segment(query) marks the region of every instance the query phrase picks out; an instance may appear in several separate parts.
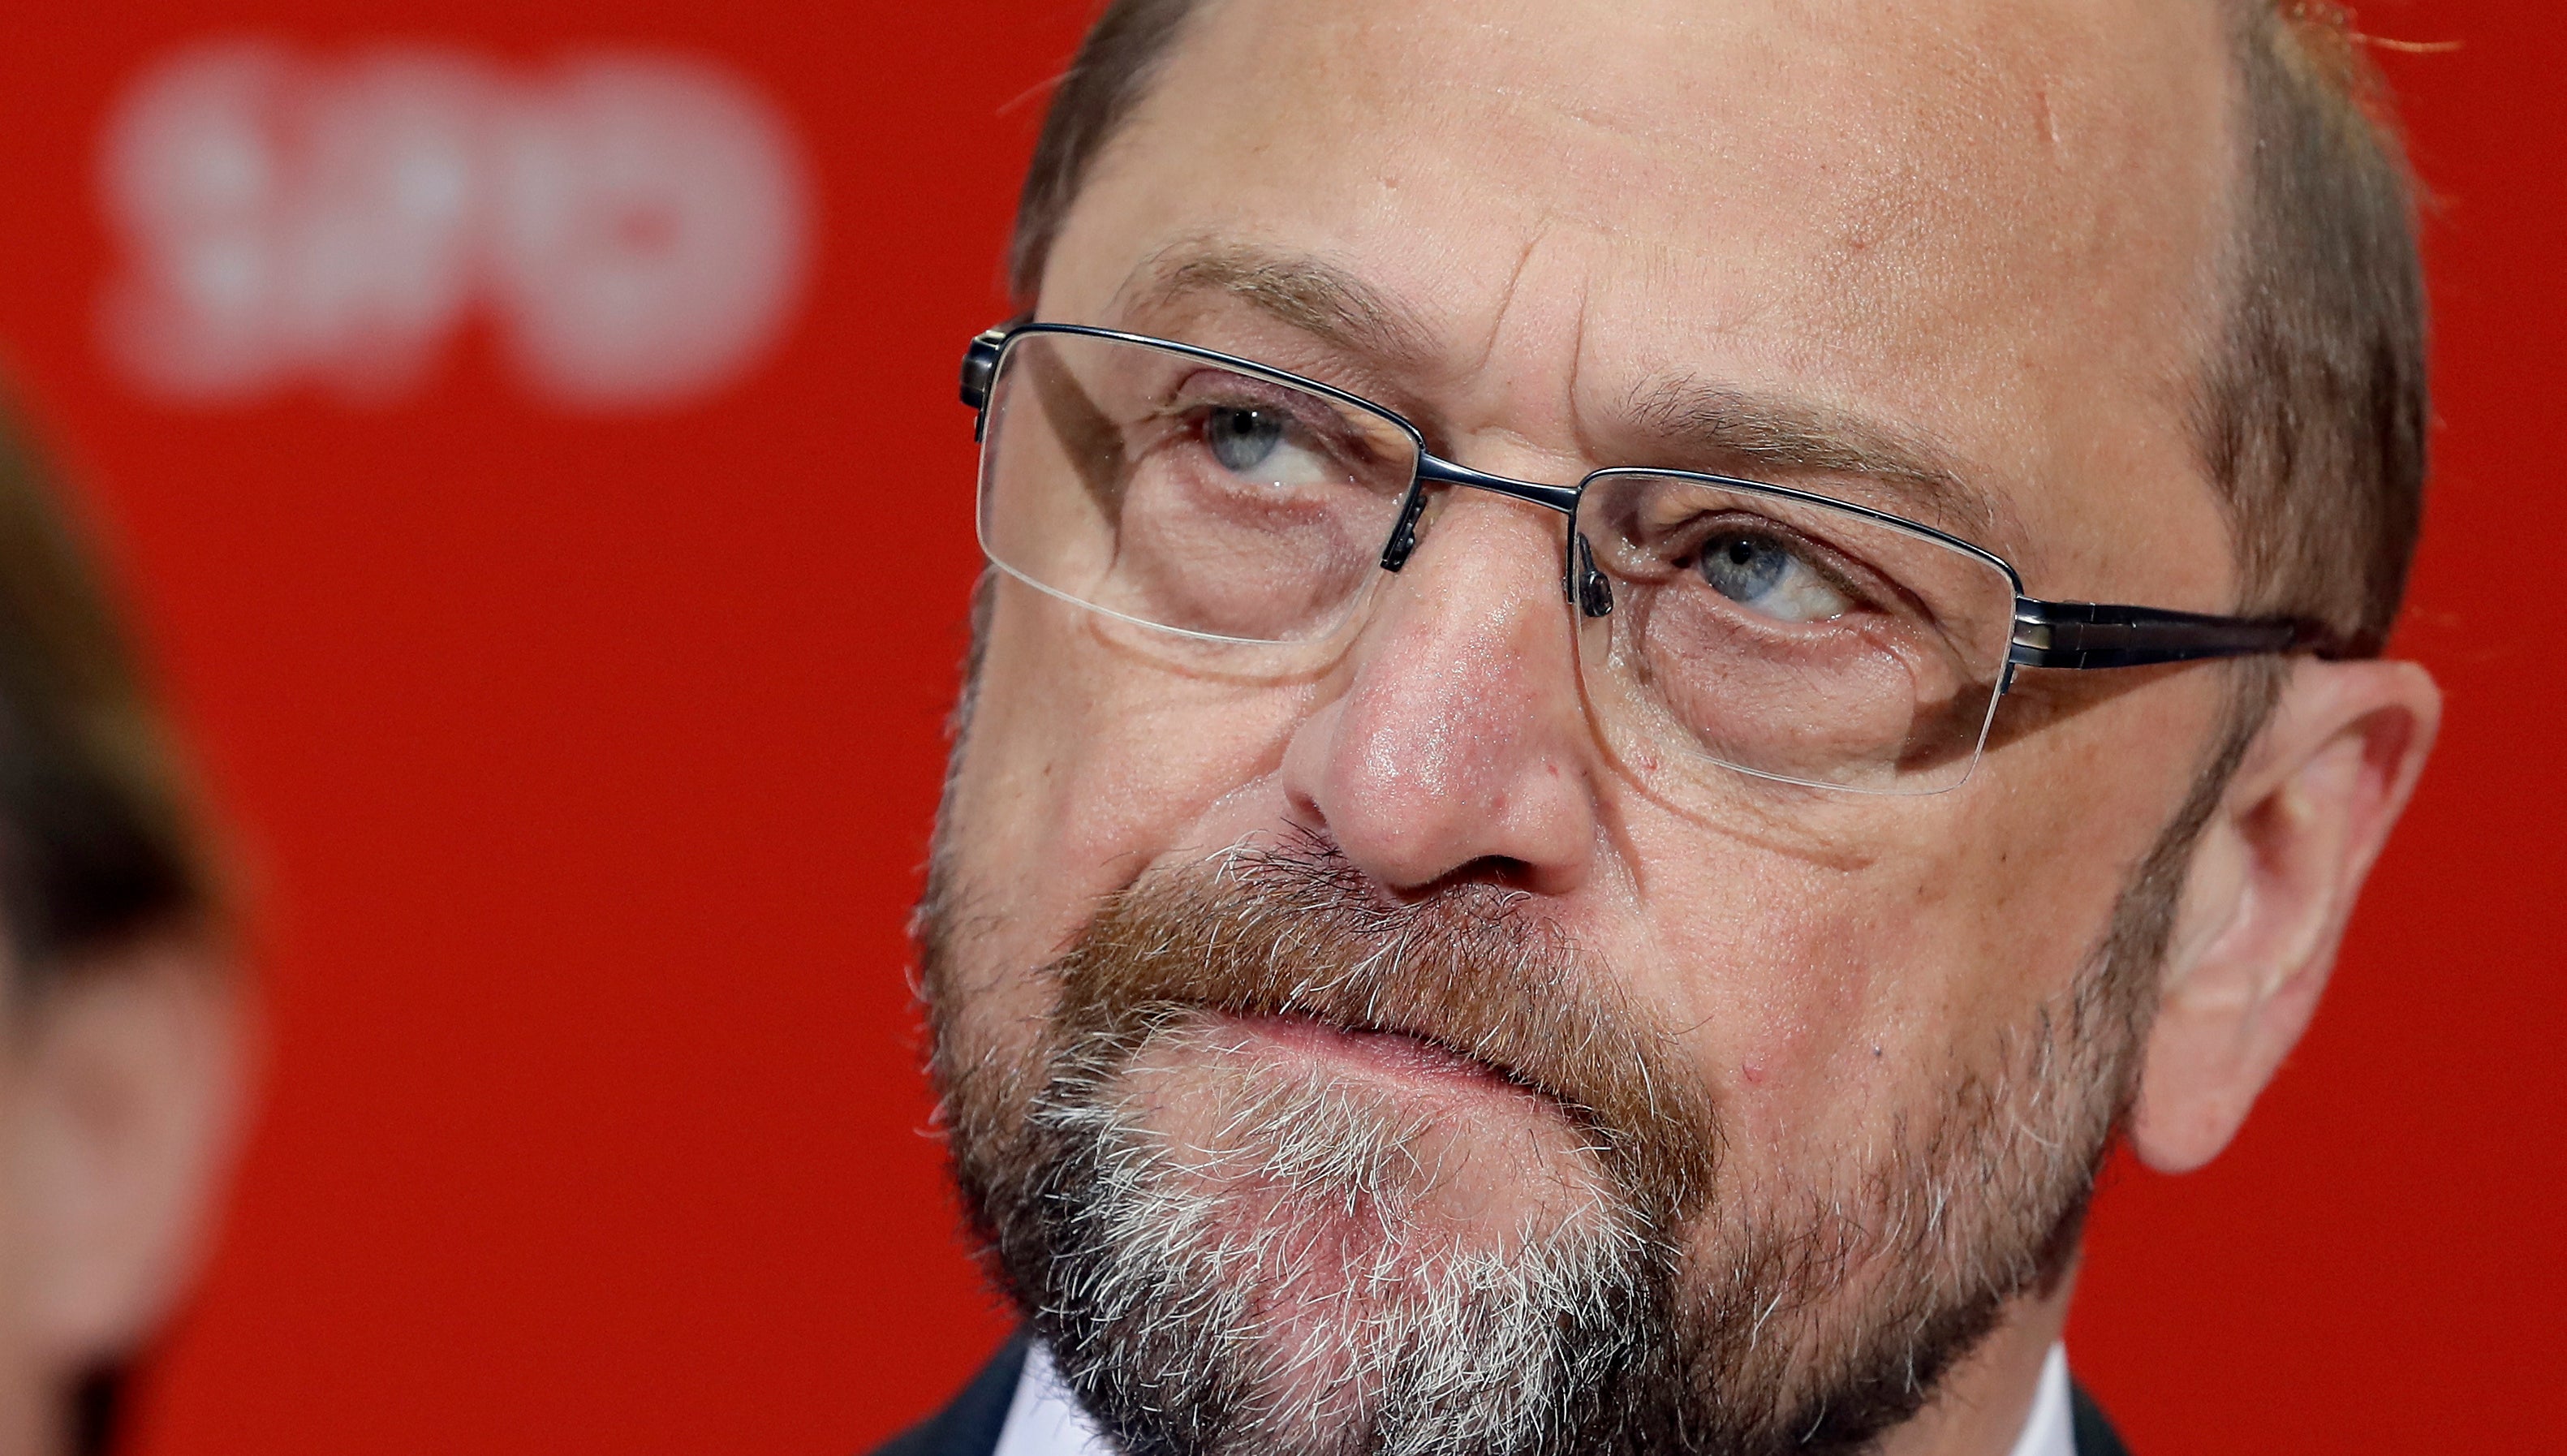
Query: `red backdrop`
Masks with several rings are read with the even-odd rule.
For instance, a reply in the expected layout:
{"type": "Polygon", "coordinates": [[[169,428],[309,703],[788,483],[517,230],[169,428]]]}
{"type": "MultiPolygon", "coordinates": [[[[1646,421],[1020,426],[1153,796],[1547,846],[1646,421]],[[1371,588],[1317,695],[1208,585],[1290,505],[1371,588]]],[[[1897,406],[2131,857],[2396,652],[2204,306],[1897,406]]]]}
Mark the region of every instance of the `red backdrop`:
{"type": "MultiPolygon", "coordinates": [[[[996,262],[1044,84],[1072,49],[1086,6],[1018,0],[963,5],[249,0],[98,6],[27,0],[0,51],[0,344],[11,379],[81,482],[237,843],[273,1034],[263,1104],[201,1295],[145,1369],[135,1432],[143,1452],[853,1452],[931,1408],[1003,1329],[959,1249],[927,1119],[901,931],[923,859],[975,553],[968,520],[969,433],[951,379],[963,338],[1000,313],[996,262]],[[390,40],[449,46],[533,76],[567,49],[611,42],[710,60],[761,92],[799,141],[815,205],[811,272],[781,343],[732,385],[675,407],[610,416],[567,415],[526,391],[477,327],[410,395],[360,405],[308,386],[217,409],[154,403],[99,344],[99,299],[120,250],[98,196],[101,135],[146,66],[198,41],[245,33],[282,40],[323,62],[390,40]]],[[[2437,203],[2428,233],[2438,314],[2436,496],[2403,649],[2432,664],[2451,696],[2443,748],[2385,863],[2308,1043],[2226,1159],[2182,1181],[2116,1169],[2071,1339],[2081,1367],[2143,1451],[2518,1448],[2550,1421],[2562,1281],[2560,820],[2567,810],[2554,580],[2567,536],[2557,492],[2563,35],[2545,4],[2458,0],[2373,7],[2373,28],[2462,48],[2391,61],[2437,203]]]]}

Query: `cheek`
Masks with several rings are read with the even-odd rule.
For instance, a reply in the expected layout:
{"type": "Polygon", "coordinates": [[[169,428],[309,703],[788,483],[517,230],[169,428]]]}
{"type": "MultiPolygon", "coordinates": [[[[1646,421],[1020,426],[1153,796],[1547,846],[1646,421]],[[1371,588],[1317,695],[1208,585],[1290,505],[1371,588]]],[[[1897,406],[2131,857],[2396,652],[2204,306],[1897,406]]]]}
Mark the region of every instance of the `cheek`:
{"type": "Polygon", "coordinates": [[[1635,851],[1654,866],[1636,916],[1645,953],[1615,959],[1634,968],[1643,993],[1681,1036],[1725,1111],[1728,1133],[1753,1170],[1805,1166],[1818,1150],[1870,1148],[1895,1119],[1944,1097],[1958,1072],[1988,1066],[2005,1034],[2032,1026],[2042,1003],[2065,996],[2109,925],[2121,889],[2189,788],[2198,708],[2178,702],[2152,712],[2146,729],[2123,722],[2065,726],[2039,792],[1993,780],[1955,798],[1897,803],[1845,825],[1833,855],[1817,837],[1727,834],[1668,823],[1628,831],[1635,851]]]}
{"type": "Polygon", "coordinates": [[[1679,902],[1719,904],[1721,914],[1658,930],[1673,983],[1664,1002],[1721,1108],[1732,1176],[1745,1186],[1787,1191],[1795,1173],[1877,1157],[1883,1138],[1941,1097],[1956,1065],[1977,1062],[1986,1031],[2025,1020],[2033,982],[2049,980],[2052,967],[2014,958],[2027,949],[1985,935],[1986,906],[1947,879],[1949,864],[1881,859],[1855,868],[1824,866],[1777,855],[1761,864],[1714,866],[1721,882],[1673,892],[1679,902]]]}
{"type": "Polygon", "coordinates": [[[1173,850],[1193,846],[1215,805],[1273,774],[1290,727],[1308,707],[1309,689],[1219,674],[1145,656],[1152,643],[1100,635],[1092,613],[1042,600],[1006,582],[992,621],[969,740],[960,747],[951,799],[938,834],[950,868],[992,912],[984,918],[1012,964],[1029,966],[1048,959],[1093,910],[1094,903],[1173,850]]]}
{"type": "Polygon", "coordinates": [[[34,1435],[53,1414],[61,1371],[54,1365],[60,1352],[48,1347],[41,1289],[50,1264],[67,1256],[60,1243],[67,1230],[47,1227],[45,1194],[62,1173],[56,1140],[36,1136],[44,1127],[33,1104],[28,1061],[13,1053],[0,1066],[0,1452],[45,1449],[34,1435]]]}
{"type": "Polygon", "coordinates": [[[1840,1121],[1858,1123],[1867,1104],[1925,1027],[1917,994],[1948,973],[1937,947],[1939,916],[1912,903],[1908,881],[1875,862],[1853,867],[1735,841],[1708,849],[1697,839],[1680,875],[1661,871],[1644,914],[1651,943],[1647,994],[1682,1038],[1722,1107],[1732,1144],[1766,1148],[1773,1157],[1840,1121]]]}

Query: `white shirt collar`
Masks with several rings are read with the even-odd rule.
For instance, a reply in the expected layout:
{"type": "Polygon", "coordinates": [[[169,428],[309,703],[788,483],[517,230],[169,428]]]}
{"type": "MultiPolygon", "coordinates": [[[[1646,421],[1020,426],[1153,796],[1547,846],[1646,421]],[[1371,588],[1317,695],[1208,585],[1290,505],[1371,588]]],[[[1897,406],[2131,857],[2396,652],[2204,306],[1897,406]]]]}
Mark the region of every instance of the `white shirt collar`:
{"type": "Polygon", "coordinates": [[[1023,1367],[994,1456],[1114,1456],[1113,1449],[1064,1387],[1042,1342],[1035,1340],[1028,1343],[1023,1367]]]}
{"type": "MultiPolygon", "coordinates": [[[[1077,1404],[1058,1377],[1045,1347],[1038,1340],[1028,1345],[1024,1366],[994,1456],[1115,1456],[1114,1450],[1077,1404]]],[[[2046,1355],[2031,1411],[2010,1456],[2076,1456],[2073,1436],[2069,1374],[2063,1345],[2054,1343],[2046,1355]]]]}
{"type": "Polygon", "coordinates": [[[2012,1449],[2012,1456],[2077,1456],[2074,1442],[2070,1375],[2063,1343],[2054,1342],[2047,1352],[2033,1402],[2025,1424],[2012,1449]]]}

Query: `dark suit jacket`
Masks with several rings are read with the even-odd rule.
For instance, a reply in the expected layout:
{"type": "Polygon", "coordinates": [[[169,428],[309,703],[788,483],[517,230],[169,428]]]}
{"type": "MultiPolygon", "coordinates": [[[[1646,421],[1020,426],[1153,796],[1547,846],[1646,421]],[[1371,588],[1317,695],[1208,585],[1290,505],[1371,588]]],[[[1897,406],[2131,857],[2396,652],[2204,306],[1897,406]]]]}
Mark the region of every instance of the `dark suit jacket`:
{"type": "MultiPolygon", "coordinates": [[[[872,1456],[993,1456],[1024,1364],[1025,1336],[1020,1332],[1005,1343],[952,1402],[933,1416],[876,1449],[872,1456]]],[[[2101,1411],[2081,1387],[2073,1387],[2073,1433],[2077,1456],[2128,1456],[2128,1452],[2101,1411]]]]}

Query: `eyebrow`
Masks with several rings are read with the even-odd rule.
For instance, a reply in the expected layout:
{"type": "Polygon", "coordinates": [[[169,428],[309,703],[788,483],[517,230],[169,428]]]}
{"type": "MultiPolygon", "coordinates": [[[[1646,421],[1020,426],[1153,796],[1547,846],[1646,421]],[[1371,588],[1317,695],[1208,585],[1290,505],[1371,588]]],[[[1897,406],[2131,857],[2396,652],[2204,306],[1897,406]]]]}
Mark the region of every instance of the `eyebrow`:
{"type": "Polygon", "coordinates": [[[1133,307],[1144,309],[1166,308],[1206,294],[1243,302],[1279,321],[1351,354],[1388,366],[1420,366],[1435,353],[1432,332],[1414,311],[1345,268],[1315,256],[1233,242],[1199,242],[1174,245],[1145,262],[1121,292],[1133,307]]]}
{"type": "MultiPolygon", "coordinates": [[[[1971,481],[1974,474],[1950,450],[1923,437],[1879,423],[1840,407],[1679,376],[1662,376],[1634,390],[1619,432],[1652,438],[1669,452],[1660,459],[1598,462],[1695,468],[1686,461],[1722,465],[1718,472],[1785,479],[1812,474],[1862,482],[1889,509],[2001,550],[2020,540],[2013,514],[2001,498],[1971,481]]],[[[1118,292],[1118,305],[1143,312],[1171,308],[1207,295],[1240,302],[1391,377],[1428,366],[1438,355],[1433,332],[1415,311],[1342,266],[1315,255],[1233,241],[1201,240],[1172,245],[1144,262],[1118,292]]]]}
{"type": "Polygon", "coordinates": [[[1682,378],[1660,380],[1635,392],[1629,421],[1637,431],[1751,476],[1821,475],[1860,480],[1888,499],[1890,508],[1984,544],[2014,544],[2019,538],[2014,515],[2000,497],[1972,482],[1972,471],[1938,443],[1835,406],[1682,378]]]}

